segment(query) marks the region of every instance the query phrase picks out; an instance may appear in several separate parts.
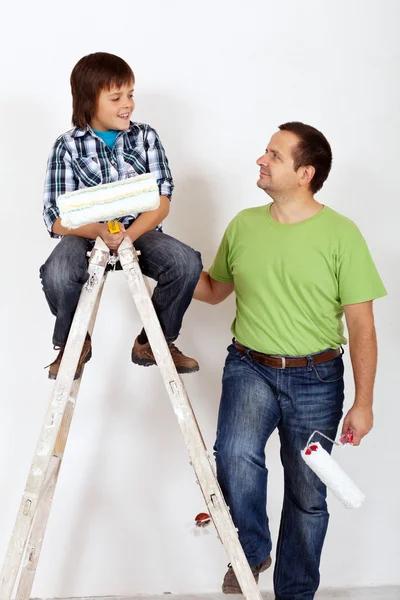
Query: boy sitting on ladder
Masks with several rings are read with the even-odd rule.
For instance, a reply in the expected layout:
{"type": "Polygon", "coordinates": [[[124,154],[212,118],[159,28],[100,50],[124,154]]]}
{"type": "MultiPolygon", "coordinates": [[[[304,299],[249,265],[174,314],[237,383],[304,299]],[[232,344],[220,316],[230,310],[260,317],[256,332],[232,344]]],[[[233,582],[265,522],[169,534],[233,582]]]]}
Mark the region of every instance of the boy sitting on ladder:
{"type": "MultiPolygon", "coordinates": [[[[43,289],[51,311],[56,318],[53,336],[53,345],[59,352],[54,362],[49,365],[49,379],[56,379],[82,286],[87,280],[87,253],[93,246],[93,242],[99,235],[114,254],[127,235],[140,253],[140,265],[143,273],[157,281],[152,300],[178,373],[191,373],[199,370],[198,361],[184,355],[173,343],[179,335],[183,317],[190,303],[202,269],[201,257],[198,252],[163,232],[160,224],[169,213],[171,196],[174,185],[165,151],[155,130],[146,124],[131,122],[130,118],[135,106],[133,95],[135,80],[133,71],[123,59],[108,53],[98,52],[84,57],[76,64],[71,74],[71,87],[73,103],[72,121],[74,128],[60,136],[55,142],[48,161],[44,197],[44,221],[51,236],[61,240],[40,270],[43,289]],[[129,178],[148,172],[152,173],[157,181],[160,193],[160,206],[155,210],[137,215],[128,215],[119,219],[120,233],[110,234],[106,223],[97,223],[70,230],[61,225],[56,200],[62,194],[82,188],[129,178]]],[[[132,350],[132,362],[145,367],[156,363],[144,329],[136,338],[132,350]]],[[[88,334],[82,350],[75,377],[79,379],[84,364],[91,358],[91,340],[88,334]]]]}

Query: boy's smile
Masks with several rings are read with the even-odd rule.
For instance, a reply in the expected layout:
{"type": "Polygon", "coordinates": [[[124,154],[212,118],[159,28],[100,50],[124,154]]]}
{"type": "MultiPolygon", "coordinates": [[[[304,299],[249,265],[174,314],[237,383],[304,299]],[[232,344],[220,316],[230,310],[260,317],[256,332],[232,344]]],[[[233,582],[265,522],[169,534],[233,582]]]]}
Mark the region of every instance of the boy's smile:
{"type": "Polygon", "coordinates": [[[133,81],[128,84],[123,85],[119,88],[113,85],[110,89],[103,89],[99,95],[95,114],[89,125],[94,129],[100,131],[105,131],[114,130],[123,131],[129,129],[131,115],[135,107],[135,103],[133,98],[134,86],[133,81]]]}

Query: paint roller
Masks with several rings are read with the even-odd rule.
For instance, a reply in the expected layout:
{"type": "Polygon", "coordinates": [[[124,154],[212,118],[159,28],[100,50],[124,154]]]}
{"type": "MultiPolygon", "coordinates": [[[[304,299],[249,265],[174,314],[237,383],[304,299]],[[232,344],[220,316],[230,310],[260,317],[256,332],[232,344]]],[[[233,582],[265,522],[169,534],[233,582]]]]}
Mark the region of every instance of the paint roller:
{"type": "Polygon", "coordinates": [[[308,441],[305,448],[301,451],[301,455],[304,461],[321,480],[344,505],[346,508],[359,508],[365,500],[365,496],[352,480],[331,456],[321,445],[319,442],[312,442],[313,437],[317,434],[327,439],[340,447],[344,447],[347,443],[352,444],[352,431],[348,430],[346,434],[341,437],[339,442],[332,440],[325,435],[318,431],[313,432],[308,441]]]}
{"type": "Polygon", "coordinates": [[[57,200],[57,205],[60,211],[61,223],[65,228],[72,229],[106,220],[110,233],[118,233],[120,229],[117,219],[123,216],[130,215],[136,218],[140,213],[157,209],[160,203],[159,189],[153,174],[147,173],[123,180],[80,189],[60,195],[57,200]]]}

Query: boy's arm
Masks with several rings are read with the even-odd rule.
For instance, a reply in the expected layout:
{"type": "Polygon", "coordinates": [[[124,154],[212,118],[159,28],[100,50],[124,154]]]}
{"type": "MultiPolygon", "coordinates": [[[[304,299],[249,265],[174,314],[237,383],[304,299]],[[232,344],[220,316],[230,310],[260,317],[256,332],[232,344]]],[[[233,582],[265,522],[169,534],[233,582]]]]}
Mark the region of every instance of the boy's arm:
{"type": "Polygon", "coordinates": [[[160,195],[160,205],[155,211],[149,211],[138,216],[132,224],[126,229],[126,235],[134,242],[143,234],[154,229],[158,225],[168,216],[170,208],[170,200],[174,186],[172,177],[165,151],[156,131],[150,127],[147,126],[144,141],[144,146],[146,150],[147,169],[156,179],[159,187],[160,195]]]}
{"type": "Polygon", "coordinates": [[[79,227],[80,228],[69,229],[62,226],[60,217],[58,217],[52,227],[53,237],[58,236],[62,236],[73,235],[87,239],[94,240],[98,237],[101,237],[110,250],[116,251],[123,240],[125,236],[125,230],[123,224],[120,223],[121,232],[116,234],[111,234],[106,223],[94,223],[79,227]]]}
{"type": "Polygon", "coordinates": [[[212,278],[207,271],[202,271],[199,281],[195,289],[193,298],[197,300],[209,303],[214,305],[219,303],[226,299],[234,290],[234,283],[226,283],[220,282],[212,278]]]}
{"type": "Polygon", "coordinates": [[[58,140],[53,148],[48,161],[45,182],[43,215],[45,223],[50,235],[54,237],[69,235],[76,235],[90,239],[94,239],[99,235],[100,229],[100,224],[87,225],[73,230],[67,229],[62,226],[56,201],[61,194],[74,191],[78,188],[78,182],[75,177],[71,163],[71,159],[69,154],[61,140],[58,140]]]}
{"type": "Polygon", "coordinates": [[[68,229],[62,226],[56,201],[61,194],[74,191],[78,188],[78,182],[74,174],[71,163],[71,159],[69,154],[61,140],[58,140],[53,148],[48,161],[45,183],[44,196],[44,204],[43,215],[45,223],[51,237],[57,237],[69,235],[74,235],[88,239],[96,239],[99,235],[111,250],[116,250],[124,237],[124,232],[117,234],[110,234],[106,224],[96,223],[84,226],[74,229],[68,229]]]}
{"type": "Polygon", "coordinates": [[[160,196],[165,196],[171,200],[172,193],[174,186],[173,180],[164,148],[156,131],[150,127],[147,127],[144,139],[144,146],[146,151],[147,167],[148,172],[154,175],[159,187],[160,196]]]}
{"type": "Polygon", "coordinates": [[[78,188],[78,182],[75,177],[71,164],[71,160],[70,156],[61,140],[57,140],[51,152],[48,160],[45,180],[43,218],[48,231],[51,237],[58,237],[65,234],[53,231],[53,227],[56,221],[59,220],[59,210],[56,203],[57,198],[62,194],[74,191],[78,188]]]}
{"type": "Polygon", "coordinates": [[[158,225],[166,218],[169,213],[170,207],[170,201],[168,197],[161,195],[160,198],[160,204],[157,209],[140,214],[130,226],[126,230],[125,235],[129,237],[133,243],[143,234],[154,229],[158,225]]]}

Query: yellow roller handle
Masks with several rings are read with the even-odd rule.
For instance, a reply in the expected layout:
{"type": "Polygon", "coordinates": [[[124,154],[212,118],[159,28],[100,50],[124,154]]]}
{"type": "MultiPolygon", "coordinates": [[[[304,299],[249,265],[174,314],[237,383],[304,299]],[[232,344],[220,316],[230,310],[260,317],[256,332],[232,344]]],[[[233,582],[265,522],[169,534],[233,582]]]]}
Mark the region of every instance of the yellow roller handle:
{"type": "Polygon", "coordinates": [[[116,220],[114,220],[107,223],[108,229],[111,234],[119,233],[121,231],[120,229],[119,222],[116,220]]]}

